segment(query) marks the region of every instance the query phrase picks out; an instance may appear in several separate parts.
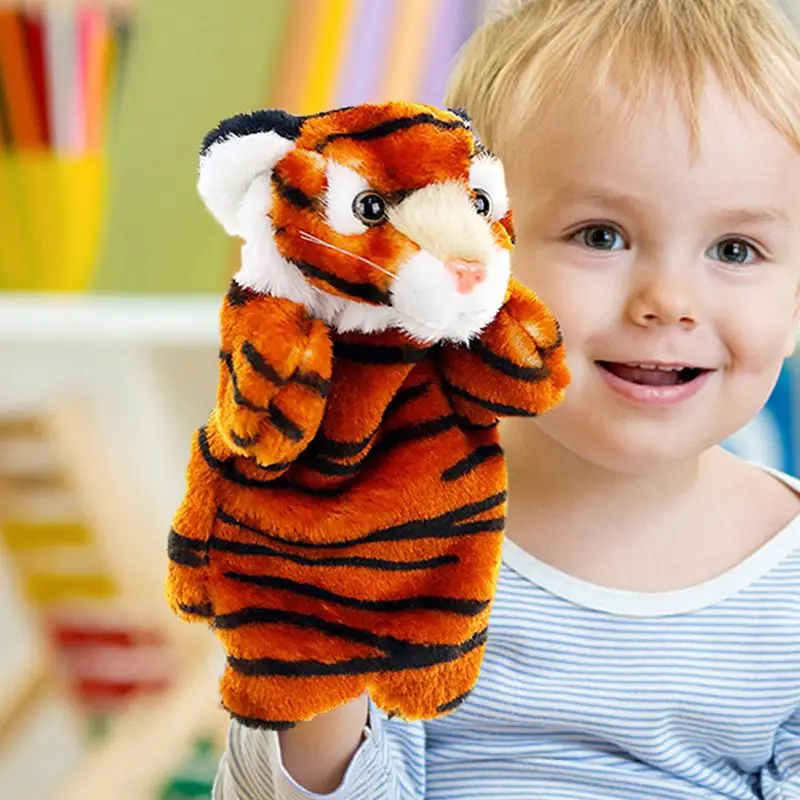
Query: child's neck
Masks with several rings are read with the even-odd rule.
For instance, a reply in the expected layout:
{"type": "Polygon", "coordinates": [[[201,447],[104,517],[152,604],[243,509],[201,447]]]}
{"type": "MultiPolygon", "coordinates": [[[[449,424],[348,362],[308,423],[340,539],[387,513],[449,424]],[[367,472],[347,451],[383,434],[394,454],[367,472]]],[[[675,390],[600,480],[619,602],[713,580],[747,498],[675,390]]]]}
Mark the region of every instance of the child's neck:
{"type": "Polygon", "coordinates": [[[771,477],[730,457],[718,448],[645,474],[631,475],[604,469],[581,458],[545,435],[534,423],[512,422],[504,434],[509,463],[510,502],[507,531],[509,538],[546,563],[588,581],[617,588],[644,591],[663,591],[694,585],[729,569],[764,543],[797,512],[797,500],[771,477]],[[764,508],[778,508],[773,518],[766,518],[764,508]]]}
{"type": "Polygon", "coordinates": [[[625,519],[639,521],[646,515],[650,517],[655,506],[675,507],[675,503],[682,504],[697,486],[701,470],[701,457],[694,457],[671,464],[656,472],[630,474],[606,469],[576,455],[542,432],[535,424],[515,420],[507,422],[508,429],[504,432],[513,502],[529,508],[533,505],[546,509],[557,510],[558,517],[563,520],[590,512],[591,518],[605,517],[609,514],[625,519]]]}

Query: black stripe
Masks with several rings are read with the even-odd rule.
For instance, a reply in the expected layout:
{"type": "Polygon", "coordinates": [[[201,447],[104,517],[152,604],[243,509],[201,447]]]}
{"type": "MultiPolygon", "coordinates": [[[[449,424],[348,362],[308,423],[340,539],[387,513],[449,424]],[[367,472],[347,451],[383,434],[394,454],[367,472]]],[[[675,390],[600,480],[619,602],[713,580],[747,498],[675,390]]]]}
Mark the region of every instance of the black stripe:
{"type": "Polygon", "coordinates": [[[387,346],[337,341],[334,345],[334,358],[353,360],[365,364],[397,365],[418,363],[425,359],[429,351],[425,348],[419,348],[408,346],[387,346]]]}
{"type": "Polygon", "coordinates": [[[418,423],[401,426],[388,432],[384,436],[375,446],[373,453],[382,453],[391,449],[399,444],[435,436],[452,429],[458,427],[458,420],[453,414],[418,423]]]}
{"type": "Polygon", "coordinates": [[[267,466],[263,466],[259,465],[261,469],[265,470],[269,472],[274,471],[283,471],[287,469],[292,466],[293,462],[289,461],[284,462],[277,462],[273,464],[267,466]]]}
{"type": "Polygon", "coordinates": [[[399,654],[414,646],[401,639],[387,635],[380,635],[368,630],[325,619],[319,616],[286,610],[260,607],[247,607],[238,611],[217,616],[212,624],[215,628],[227,630],[236,629],[246,625],[261,624],[281,624],[290,625],[300,628],[314,630],[349,641],[380,649],[389,654],[399,654]]]}
{"type": "MultiPolygon", "coordinates": [[[[236,467],[232,459],[222,460],[215,457],[211,452],[208,440],[207,429],[204,427],[199,429],[198,436],[198,442],[202,455],[208,466],[217,472],[225,479],[234,484],[250,488],[273,488],[276,484],[276,478],[260,479],[250,477],[240,472],[236,467]]],[[[264,472],[282,471],[292,465],[288,462],[281,462],[265,467],[260,467],[264,472]]]]}
{"type": "Polygon", "coordinates": [[[488,423],[476,423],[461,415],[456,414],[461,428],[468,431],[484,431],[497,428],[500,420],[496,419],[488,423]]]}
{"type": "Polygon", "coordinates": [[[208,542],[181,536],[174,529],[170,529],[168,540],[168,557],[172,562],[189,567],[199,567],[208,565],[208,542]]]}
{"type": "Polygon", "coordinates": [[[442,474],[442,479],[446,481],[452,481],[462,477],[468,474],[480,465],[484,463],[492,457],[503,455],[503,450],[499,443],[477,446],[469,455],[446,470],[442,474]]]}
{"type": "MultiPolygon", "coordinates": [[[[414,520],[373,532],[364,536],[346,541],[320,542],[293,541],[262,530],[237,519],[220,508],[217,512],[217,518],[226,523],[250,531],[270,540],[285,545],[290,545],[305,548],[332,549],[343,549],[366,543],[392,541],[407,541],[424,538],[446,538],[483,532],[483,526],[496,521],[490,520],[466,524],[459,524],[468,519],[495,508],[505,502],[507,494],[504,490],[481,501],[468,504],[426,520],[414,520]],[[470,529],[469,525],[477,525],[476,529],[470,529]]],[[[496,530],[489,526],[486,530],[496,530]]]]}
{"type": "Polygon", "coordinates": [[[372,441],[380,430],[380,426],[362,440],[345,442],[329,439],[319,432],[315,438],[304,459],[309,461],[318,458],[330,457],[338,459],[351,458],[363,451],[372,441]]]}
{"type": "Polygon", "coordinates": [[[463,655],[486,641],[487,629],[478,632],[465,642],[456,645],[430,644],[417,644],[389,635],[380,635],[368,630],[325,619],[319,616],[278,609],[258,607],[248,607],[238,611],[216,617],[213,624],[215,628],[229,630],[252,624],[283,624],[316,631],[348,641],[382,650],[395,661],[410,666],[420,666],[420,661],[429,661],[435,659],[439,663],[463,655]]]}
{"type": "Polygon", "coordinates": [[[411,643],[393,636],[377,634],[372,631],[348,625],[310,614],[306,614],[288,610],[260,607],[247,607],[238,611],[216,616],[213,627],[227,630],[253,624],[283,624],[317,631],[349,641],[383,650],[386,654],[402,655],[413,649],[424,648],[425,645],[411,643]]]}
{"type": "Polygon", "coordinates": [[[397,410],[426,393],[432,385],[431,381],[424,381],[424,382],[399,389],[387,406],[384,416],[386,417],[397,410]]]}
{"type": "Polygon", "coordinates": [[[274,184],[279,194],[287,201],[296,207],[305,210],[314,210],[316,206],[316,201],[299,188],[288,183],[277,172],[273,171],[272,178],[274,184]]]}
{"type": "Polygon", "coordinates": [[[549,377],[551,370],[544,364],[537,367],[520,366],[489,349],[481,340],[477,340],[470,345],[470,350],[489,366],[513,378],[527,382],[538,382],[549,377]]]}
{"type": "Polygon", "coordinates": [[[350,608],[381,613],[429,610],[447,612],[463,616],[475,616],[488,607],[490,600],[474,600],[444,597],[436,595],[423,595],[383,600],[365,600],[332,592],[316,585],[299,582],[277,576],[248,574],[231,571],[225,571],[224,576],[232,580],[275,590],[283,590],[350,608]]]}
{"type": "Polygon", "coordinates": [[[224,350],[220,350],[219,357],[226,366],[230,376],[234,392],[234,400],[240,406],[256,413],[267,413],[270,408],[261,406],[253,402],[243,395],[240,389],[236,372],[234,367],[232,355],[224,350]]]}
{"type": "Polygon", "coordinates": [[[241,287],[236,281],[232,280],[229,287],[226,297],[228,302],[231,306],[243,306],[256,295],[251,290],[241,287]]]}
{"type": "Polygon", "coordinates": [[[240,715],[234,712],[227,706],[223,703],[222,705],[232,718],[242,725],[250,728],[279,731],[286,730],[296,727],[297,723],[295,722],[276,721],[240,715]]]}
{"type": "Polygon", "coordinates": [[[186,537],[180,534],[171,527],[169,534],[169,545],[195,552],[201,552],[205,553],[208,549],[208,545],[207,541],[186,537]]]}
{"type": "Polygon", "coordinates": [[[274,676],[297,677],[343,675],[353,675],[373,672],[400,671],[408,669],[423,668],[454,661],[466,654],[484,645],[487,640],[487,631],[485,629],[475,634],[471,639],[460,645],[423,645],[409,653],[408,660],[394,655],[386,657],[362,657],[340,662],[330,663],[311,660],[294,661],[267,658],[257,659],[240,659],[228,656],[228,665],[241,674],[251,676],[274,676]]]}
{"type": "Polygon", "coordinates": [[[291,263],[295,265],[307,277],[315,278],[324,282],[350,297],[362,300],[377,305],[391,305],[391,298],[389,293],[368,282],[353,282],[325,270],[309,262],[296,259],[290,259],[291,263]]]}
{"type": "Polygon", "coordinates": [[[316,112],[306,115],[301,118],[304,122],[306,120],[335,115],[356,108],[356,106],[350,105],[316,112]]]}
{"type": "Polygon", "coordinates": [[[380,430],[380,425],[372,433],[356,442],[338,442],[318,433],[308,451],[308,455],[303,457],[304,462],[310,462],[327,457],[341,459],[356,456],[370,444],[380,430]]]}
{"type": "Polygon", "coordinates": [[[347,464],[343,464],[318,456],[303,460],[303,465],[324,475],[333,476],[350,476],[358,473],[368,461],[391,450],[401,444],[433,437],[452,429],[458,427],[458,420],[453,414],[445,417],[399,427],[386,433],[370,452],[357,462],[347,464]]]}
{"type": "Polygon", "coordinates": [[[308,387],[317,392],[321,397],[325,398],[329,396],[332,386],[332,382],[314,371],[298,371],[292,376],[292,380],[297,383],[308,387]]]}
{"type": "Polygon", "coordinates": [[[411,561],[402,561],[353,556],[312,558],[298,554],[283,552],[261,544],[224,540],[213,536],[209,543],[213,549],[239,555],[276,557],[302,565],[327,567],[331,566],[358,567],[387,571],[409,571],[431,569],[458,563],[460,559],[455,555],[442,555],[423,560],[411,561]]]}
{"type": "Polygon", "coordinates": [[[210,603],[205,603],[193,605],[180,603],[178,607],[184,613],[206,618],[213,617],[213,611],[210,603]]]}
{"type": "MultiPolygon", "coordinates": [[[[329,438],[320,432],[316,436],[308,453],[310,457],[327,457],[340,460],[354,457],[364,450],[372,441],[381,429],[382,423],[367,436],[357,441],[337,441],[329,438]]],[[[384,413],[384,419],[403,406],[425,393],[430,387],[431,383],[428,381],[401,389],[397,392],[388,405],[384,413]]]]}
{"type": "Polygon", "coordinates": [[[168,554],[169,559],[174,563],[187,567],[196,568],[208,565],[208,559],[198,554],[185,551],[171,549],[168,554]]]}
{"type": "Polygon", "coordinates": [[[286,380],[282,378],[271,364],[269,364],[263,356],[251,342],[247,341],[241,347],[242,353],[245,357],[250,365],[257,373],[277,386],[285,386],[286,380]]]}
{"type": "Polygon", "coordinates": [[[303,429],[300,427],[280,410],[276,405],[271,404],[268,411],[270,420],[279,431],[283,435],[291,441],[296,443],[302,441],[305,435],[303,429]]]}
{"type": "Polygon", "coordinates": [[[403,117],[382,122],[373,127],[357,131],[345,132],[339,132],[331,134],[317,144],[316,149],[321,152],[329,143],[341,139],[351,139],[359,141],[363,141],[392,135],[402,130],[406,130],[417,125],[430,124],[442,129],[462,129],[466,128],[462,120],[442,120],[428,113],[421,113],[410,117],[403,117]]]}
{"type": "Polygon", "coordinates": [[[258,405],[244,396],[240,390],[231,355],[221,350],[219,355],[225,364],[229,372],[234,390],[234,399],[238,405],[256,413],[266,413],[272,423],[282,435],[294,442],[300,442],[304,437],[304,431],[273,403],[266,407],[258,405]]]}
{"type": "Polygon", "coordinates": [[[505,517],[493,518],[458,524],[454,529],[464,534],[471,534],[503,531],[505,527],[505,517]]]}
{"type": "Polygon", "coordinates": [[[509,416],[532,417],[538,416],[535,412],[522,408],[492,401],[476,396],[465,389],[445,380],[444,384],[447,390],[453,394],[463,398],[483,408],[485,408],[495,413],[509,416]]]}
{"type": "Polygon", "coordinates": [[[452,699],[452,700],[437,707],[437,712],[442,713],[450,712],[460,706],[467,698],[470,694],[471,690],[466,692],[452,699]]]}

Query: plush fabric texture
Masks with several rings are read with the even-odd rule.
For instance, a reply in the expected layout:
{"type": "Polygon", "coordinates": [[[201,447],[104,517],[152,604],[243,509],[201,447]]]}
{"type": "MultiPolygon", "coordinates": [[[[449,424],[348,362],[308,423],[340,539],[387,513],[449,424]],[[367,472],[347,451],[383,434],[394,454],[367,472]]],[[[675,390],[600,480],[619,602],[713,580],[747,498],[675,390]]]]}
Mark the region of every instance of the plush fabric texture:
{"type": "Polygon", "coordinates": [[[377,706],[413,721],[450,712],[468,695],[479,674],[499,568],[506,501],[506,467],[497,431],[500,415],[540,415],[558,404],[569,381],[558,324],[532,292],[507,274],[513,231],[498,160],[484,150],[463,113],[404,103],[339,110],[302,119],[270,110],[228,119],[207,137],[201,153],[200,192],[216,219],[244,239],[242,267],[222,304],[219,385],[216,407],[192,443],[186,491],[169,536],[168,600],[180,617],[208,622],[229,656],[220,691],[225,708],[244,724],[279,729],[307,720],[368,690],[377,706]],[[483,263],[487,275],[472,290],[460,292],[446,266],[454,258],[483,263]],[[364,221],[356,211],[364,186],[386,206],[383,219],[364,221]],[[431,213],[435,197],[449,197],[448,206],[431,213]],[[489,174],[484,187],[469,183],[489,174]]]}

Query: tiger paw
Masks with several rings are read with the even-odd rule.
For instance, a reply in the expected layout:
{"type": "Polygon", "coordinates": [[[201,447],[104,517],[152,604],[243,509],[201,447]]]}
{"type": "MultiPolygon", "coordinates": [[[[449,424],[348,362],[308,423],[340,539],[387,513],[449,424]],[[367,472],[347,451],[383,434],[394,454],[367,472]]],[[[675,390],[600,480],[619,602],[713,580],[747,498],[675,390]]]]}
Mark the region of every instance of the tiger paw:
{"type": "Polygon", "coordinates": [[[229,447],[236,453],[254,458],[261,466],[268,467],[293,460],[315,435],[324,414],[332,370],[332,343],[327,325],[320,320],[310,317],[302,305],[282,298],[262,295],[239,287],[234,283],[225,300],[221,314],[220,377],[217,404],[213,417],[219,432],[229,447]]]}
{"type": "Polygon", "coordinates": [[[544,304],[526,287],[512,279],[507,300],[494,319],[484,330],[479,339],[470,343],[468,347],[448,349],[443,358],[443,368],[455,409],[460,415],[475,423],[488,422],[492,416],[538,416],[560,404],[569,381],[569,373],[558,323],[544,304]]]}

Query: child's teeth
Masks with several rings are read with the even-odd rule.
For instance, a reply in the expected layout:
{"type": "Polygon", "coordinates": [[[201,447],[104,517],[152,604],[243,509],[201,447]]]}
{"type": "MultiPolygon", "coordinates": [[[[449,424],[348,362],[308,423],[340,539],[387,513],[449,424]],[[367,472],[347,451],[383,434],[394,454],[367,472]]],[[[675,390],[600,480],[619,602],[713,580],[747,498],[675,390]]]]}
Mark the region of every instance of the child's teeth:
{"type": "Polygon", "coordinates": [[[646,370],[655,370],[667,372],[680,371],[682,368],[678,366],[672,366],[649,364],[643,364],[632,362],[628,362],[626,365],[630,367],[646,370]]]}

